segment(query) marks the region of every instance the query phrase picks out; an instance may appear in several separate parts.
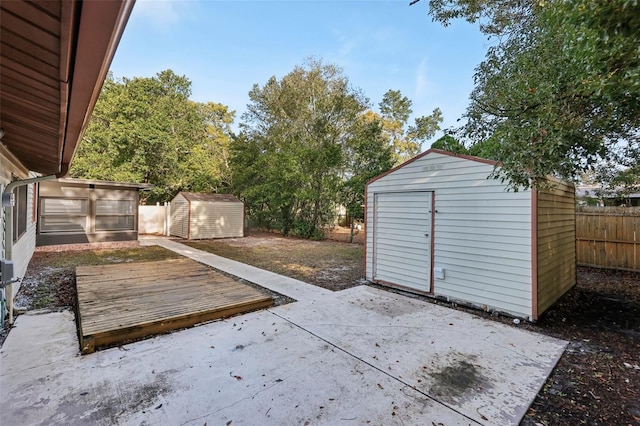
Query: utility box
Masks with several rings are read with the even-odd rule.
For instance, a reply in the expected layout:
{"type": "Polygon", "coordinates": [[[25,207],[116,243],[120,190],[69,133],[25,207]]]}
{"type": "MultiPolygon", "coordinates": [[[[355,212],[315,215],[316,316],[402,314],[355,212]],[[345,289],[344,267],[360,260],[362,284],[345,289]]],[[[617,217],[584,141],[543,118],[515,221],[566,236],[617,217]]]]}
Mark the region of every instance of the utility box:
{"type": "Polygon", "coordinates": [[[0,259],[0,283],[2,288],[7,284],[14,282],[14,265],[13,261],[5,259],[0,259]]]}

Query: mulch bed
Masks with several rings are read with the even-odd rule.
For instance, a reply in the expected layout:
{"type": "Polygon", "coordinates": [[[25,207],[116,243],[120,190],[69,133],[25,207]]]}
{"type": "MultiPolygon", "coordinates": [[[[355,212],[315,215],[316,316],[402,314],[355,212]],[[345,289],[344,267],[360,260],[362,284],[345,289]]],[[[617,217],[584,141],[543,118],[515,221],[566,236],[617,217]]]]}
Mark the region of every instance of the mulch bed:
{"type": "Polygon", "coordinates": [[[567,349],[523,420],[521,425],[640,425],[640,274],[585,268],[578,268],[578,285],[536,324],[527,324],[526,328],[570,341],[567,349]]]}

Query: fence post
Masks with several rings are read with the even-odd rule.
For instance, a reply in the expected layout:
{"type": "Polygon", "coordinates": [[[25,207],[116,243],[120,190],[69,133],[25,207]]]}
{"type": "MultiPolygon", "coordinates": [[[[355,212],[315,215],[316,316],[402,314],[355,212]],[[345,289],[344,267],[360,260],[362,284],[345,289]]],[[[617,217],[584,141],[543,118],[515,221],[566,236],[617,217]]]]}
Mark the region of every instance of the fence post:
{"type": "Polygon", "coordinates": [[[165,236],[170,236],[171,217],[170,216],[170,202],[165,202],[164,205],[164,210],[165,222],[164,220],[165,226],[165,236]]]}

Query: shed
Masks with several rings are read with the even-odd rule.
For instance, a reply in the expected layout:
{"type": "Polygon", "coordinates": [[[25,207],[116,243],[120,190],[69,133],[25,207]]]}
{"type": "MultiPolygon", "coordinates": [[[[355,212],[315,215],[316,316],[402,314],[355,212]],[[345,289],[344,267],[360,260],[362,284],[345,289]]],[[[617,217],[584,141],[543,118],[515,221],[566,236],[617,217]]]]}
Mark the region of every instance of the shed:
{"type": "Polygon", "coordinates": [[[152,188],[154,185],[144,184],[77,179],[59,179],[57,180],[40,182],[38,194],[38,214],[36,240],[37,246],[91,243],[108,243],[130,241],[138,241],[138,216],[139,190],[152,188]]]}
{"type": "Polygon", "coordinates": [[[574,186],[552,179],[553,189],[509,191],[506,185],[498,180],[488,178],[497,162],[432,149],[369,181],[366,187],[366,278],[370,281],[488,310],[536,320],[576,283],[575,224],[575,191],[574,186]]]}
{"type": "Polygon", "coordinates": [[[171,200],[170,215],[170,234],[176,236],[187,239],[202,239],[244,237],[244,203],[231,194],[224,194],[180,192],[171,200]]]}

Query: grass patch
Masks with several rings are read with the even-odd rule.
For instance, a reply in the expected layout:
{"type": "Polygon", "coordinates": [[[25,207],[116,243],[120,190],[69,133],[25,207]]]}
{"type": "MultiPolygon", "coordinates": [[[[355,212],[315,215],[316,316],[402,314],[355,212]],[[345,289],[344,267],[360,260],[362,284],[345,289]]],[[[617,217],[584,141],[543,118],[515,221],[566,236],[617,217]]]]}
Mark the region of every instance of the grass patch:
{"type": "Polygon", "coordinates": [[[267,238],[267,243],[252,244],[251,239],[237,240],[212,240],[183,242],[191,247],[297,279],[333,290],[339,290],[359,284],[364,274],[363,265],[364,249],[361,245],[327,241],[319,242],[280,237],[267,238]]]}

